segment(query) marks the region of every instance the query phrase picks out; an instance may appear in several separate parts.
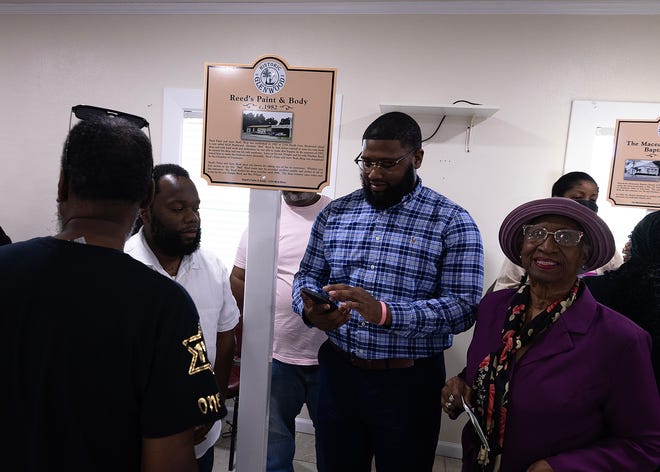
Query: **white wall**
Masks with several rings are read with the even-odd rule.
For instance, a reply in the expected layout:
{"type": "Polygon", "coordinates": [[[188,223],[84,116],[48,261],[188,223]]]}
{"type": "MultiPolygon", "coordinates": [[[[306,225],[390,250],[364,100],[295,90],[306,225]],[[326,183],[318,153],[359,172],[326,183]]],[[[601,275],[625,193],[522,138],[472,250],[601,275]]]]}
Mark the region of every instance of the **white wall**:
{"type": "MultiPolygon", "coordinates": [[[[522,201],[548,195],[551,184],[562,172],[571,99],[660,101],[658,46],[660,39],[657,16],[449,15],[274,15],[51,15],[0,15],[0,104],[0,135],[2,167],[0,174],[0,224],[15,241],[56,232],[55,193],[59,159],[71,105],[82,103],[104,106],[144,116],[150,121],[157,161],[160,155],[163,89],[167,87],[202,88],[204,62],[249,63],[261,55],[275,53],[293,66],[337,67],[339,93],[344,94],[336,195],[346,194],[358,186],[358,172],[351,160],[359,152],[361,131],[379,114],[379,103],[448,104],[459,98],[502,107],[493,117],[474,127],[471,154],[464,153],[464,123],[447,119],[437,137],[425,145],[425,159],[420,172],[425,184],[454,199],[469,210],[482,230],[486,251],[486,286],[493,280],[503,258],[497,242],[498,226],[507,212],[522,201]]],[[[448,374],[454,375],[462,365],[469,336],[462,336],[447,354],[448,374]]],[[[445,419],[440,440],[459,442],[458,426],[445,419]]],[[[422,121],[425,136],[435,128],[432,122],[422,121]]]]}

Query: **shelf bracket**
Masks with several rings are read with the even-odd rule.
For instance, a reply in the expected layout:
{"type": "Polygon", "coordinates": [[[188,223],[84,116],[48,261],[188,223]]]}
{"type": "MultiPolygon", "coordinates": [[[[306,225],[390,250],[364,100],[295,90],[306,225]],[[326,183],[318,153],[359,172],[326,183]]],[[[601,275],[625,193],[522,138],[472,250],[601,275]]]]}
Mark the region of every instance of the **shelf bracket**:
{"type": "Polygon", "coordinates": [[[470,118],[467,128],[466,132],[465,151],[465,152],[469,153],[470,151],[470,146],[471,132],[474,125],[475,115],[471,115],[470,118]]]}

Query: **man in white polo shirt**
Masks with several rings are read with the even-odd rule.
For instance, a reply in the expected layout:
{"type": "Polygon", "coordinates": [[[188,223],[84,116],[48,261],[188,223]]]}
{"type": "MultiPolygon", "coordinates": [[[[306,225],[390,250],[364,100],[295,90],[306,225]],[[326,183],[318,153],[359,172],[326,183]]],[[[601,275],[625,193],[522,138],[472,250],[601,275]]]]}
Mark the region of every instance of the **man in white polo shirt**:
{"type": "MultiPolygon", "coordinates": [[[[201,233],[199,210],[200,200],[195,186],[185,169],[173,164],[162,164],[154,167],[155,196],[152,205],[147,209],[142,209],[139,216],[144,226],[126,242],[125,252],[165,276],[181,284],[188,292],[196,305],[208,354],[221,394],[225,397],[235,345],[234,329],[239,319],[239,310],[230,289],[228,273],[224,265],[216,255],[200,247],[201,233]]],[[[197,429],[195,451],[200,472],[211,472],[213,464],[213,447],[221,433],[221,420],[197,429]]]]}

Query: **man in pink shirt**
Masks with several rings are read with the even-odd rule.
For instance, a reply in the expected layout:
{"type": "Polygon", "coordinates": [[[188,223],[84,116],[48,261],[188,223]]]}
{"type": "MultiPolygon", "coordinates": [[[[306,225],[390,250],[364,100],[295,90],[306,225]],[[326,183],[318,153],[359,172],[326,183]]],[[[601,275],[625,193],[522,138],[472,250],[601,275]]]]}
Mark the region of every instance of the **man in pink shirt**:
{"type": "MultiPolygon", "coordinates": [[[[283,191],[284,203],[281,207],[274,324],[273,357],[270,396],[270,409],[267,460],[267,472],[293,471],[292,463],[295,451],[295,419],[305,403],[313,423],[316,419],[318,392],[318,364],[317,355],[319,347],[326,339],[325,333],[319,329],[306,326],[300,317],[292,311],[292,282],[306,248],[312,224],[319,212],[332,200],[317,193],[283,191]]],[[[247,229],[239,244],[230,280],[233,294],[242,312],[247,248],[247,229]]],[[[317,448],[317,463],[321,463],[317,448]]]]}

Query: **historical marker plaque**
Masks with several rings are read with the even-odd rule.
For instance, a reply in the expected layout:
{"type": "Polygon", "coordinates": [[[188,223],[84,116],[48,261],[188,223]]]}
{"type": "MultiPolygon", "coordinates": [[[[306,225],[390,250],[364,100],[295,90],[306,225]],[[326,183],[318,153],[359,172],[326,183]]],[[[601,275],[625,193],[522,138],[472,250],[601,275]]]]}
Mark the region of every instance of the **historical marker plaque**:
{"type": "Polygon", "coordinates": [[[251,65],[205,63],[204,128],[202,174],[210,184],[240,186],[252,188],[306,191],[318,191],[329,184],[336,82],[336,69],[289,67],[284,60],[276,56],[263,56],[251,65]]]}

